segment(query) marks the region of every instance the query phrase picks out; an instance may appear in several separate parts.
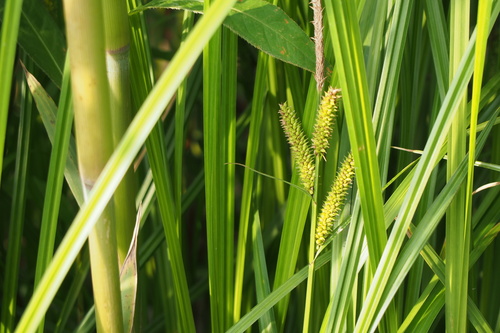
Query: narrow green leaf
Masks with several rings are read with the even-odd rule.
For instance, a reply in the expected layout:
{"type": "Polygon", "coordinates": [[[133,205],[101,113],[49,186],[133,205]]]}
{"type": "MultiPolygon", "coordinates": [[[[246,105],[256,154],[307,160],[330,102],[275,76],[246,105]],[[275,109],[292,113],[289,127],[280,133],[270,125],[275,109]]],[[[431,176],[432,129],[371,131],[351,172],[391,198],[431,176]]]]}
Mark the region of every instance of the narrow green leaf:
{"type": "MultiPolygon", "coordinates": [[[[295,288],[307,278],[308,272],[308,265],[292,276],[272,292],[263,300],[259,303],[239,321],[226,332],[231,333],[243,332],[247,329],[284,297],[286,296],[295,288]]],[[[315,260],[315,270],[319,269],[331,260],[331,251],[326,251],[315,260]]]]}
{"type": "Polygon", "coordinates": [[[3,14],[3,19],[1,28],[0,43],[1,47],[0,48],[0,81],[2,84],[0,87],[0,183],[2,178],[5,139],[8,115],[11,90],[12,76],[14,65],[14,61],[16,50],[16,46],[19,29],[19,24],[22,8],[22,1],[14,0],[7,0],[3,14]]]}
{"type": "MultiPolygon", "coordinates": [[[[234,304],[235,308],[233,314],[235,319],[239,321],[241,312],[245,265],[248,233],[251,216],[251,205],[254,188],[254,178],[255,174],[251,169],[245,168],[243,179],[243,183],[237,247],[235,265],[234,304]]],[[[266,77],[267,55],[260,53],[258,57],[255,82],[254,85],[254,102],[251,109],[251,114],[248,138],[246,150],[245,166],[252,168],[256,163],[259,147],[258,143],[262,128],[261,124],[262,120],[264,96],[267,89],[265,82],[266,77]]]]}
{"type": "Polygon", "coordinates": [[[409,332],[428,332],[437,315],[441,310],[445,303],[444,289],[438,287],[440,283],[438,278],[435,275],[431,281],[423,291],[420,297],[415,305],[398,329],[398,333],[409,332]]]}
{"type": "MultiPolygon", "coordinates": [[[[466,197],[471,195],[466,193],[466,184],[464,183],[458,190],[446,214],[446,261],[445,300],[445,320],[447,330],[455,332],[465,332],[467,328],[467,307],[466,303],[469,277],[467,273],[468,269],[471,231],[471,221],[467,218],[466,197]]],[[[470,33],[470,9],[471,5],[469,1],[455,1],[450,3],[449,16],[450,33],[449,42],[450,47],[449,62],[449,82],[451,82],[459,68],[461,59],[466,51],[470,33]]],[[[448,181],[466,154],[467,102],[468,98],[466,91],[457,96],[460,101],[455,112],[448,134],[447,150],[446,177],[448,181]]],[[[482,73],[474,73],[475,78],[482,73]]]]}
{"type": "MultiPolygon", "coordinates": [[[[300,249],[304,236],[304,229],[308,212],[312,201],[311,196],[293,187],[290,187],[287,200],[287,206],[284,219],[284,224],[281,237],[273,289],[276,290],[279,286],[290,278],[295,270],[300,249]]],[[[304,127],[304,131],[309,134],[312,133],[316,113],[318,97],[314,78],[311,78],[309,84],[306,104],[302,120],[304,127]]],[[[288,307],[289,297],[285,297],[277,306],[277,323],[280,330],[285,323],[288,307]]],[[[292,183],[298,186],[302,186],[296,169],[295,167],[292,176],[292,183]]],[[[299,108],[295,104],[294,108],[299,108]]]]}
{"type": "Polygon", "coordinates": [[[22,97],[21,106],[21,116],[20,123],[18,127],[18,135],[16,156],[13,194],[8,236],[8,244],[5,267],[6,271],[4,278],[2,287],[3,292],[0,322],[0,332],[12,332],[16,318],[17,308],[17,296],[18,290],[21,253],[21,243],[23,236],[24,221],[26,202],[26,193],[27,175],[31,133],[32,109],[32,97],[29,93],[25,81],[21,88],[22,97]]]}
{"type": "MultiPolygon", "coordinates": [[[[374,312],[376,311],[380,297],[383,292],[389,277],[387,272],[393,269],[397,256],[395,255],[399,250],[406,235],[406,232],[417,207],[428,180],[435,164],[440,157],[440,148],[444,144],[448,130],[457,107],[460,101],[460,97],[465,89],[472,74],[473,53],[472,52],[475,39],[475,32],[468,44],[467,51],[462,59],[460,67],[456,74],[444,101],[440,108],[440,111],[427,142],[422,156],[417,166],[410,188],[405,197],[404,202],[397,218],[388,243],[384,251],[384,256],[378,267],[361,312],[360,317],[368,316],[363,321],[363,325],[369,325],[374,312]]],[[[500,10],[500,5],[498,1],[492,15],[492,23],[496,18],[500,10]]],[[[360,331],[365,331],[367,327],[360,328],[360,331]]]]}
{"type": "MultiPolygon", "coordinates": [[[[255,274],[255,278],[257,297],[257,301],[258,303],[264,300],[270,293],[270,286],[266,263],[265,254],[261,231],[260,224],[260,219],[258,211],[255,211],[252,230],[253,238],[253,248],[254,260],[253,265],[255,274]]],[[[259,319],[260,332],[276,332],[277,330],[273,310],[271,309],[259,319]]]]}
{"type": "Polygon", "coordinates": [[[68,330],[66,324],[72,313],[74,306],[78,299],[81,295],[82,287],[87,279],[90,267],[90,261],[88,248],[84,247],[81,252],[81,256],[76,262],[75,269],[75,273],[64,302],[60,309],[62,309],[54,331],[56,333],[67,332],[68,330]]]}
{"type": "Polygon", "coordinates": [[[443,5],[440,1],[426,0],[425,3],[425,14],[428,18],[428,29],[430,36],[430,41],[434,62],[440,99],[444,99],[448,85],[449,70],[448,65],[449,62],[448,57],[448,42],[447,44],[448,33],[447,24],[444,13],[443,5]]]}
{"type": "MultiPolygon", "coordinates": [[[[64,177],[65,167],[68,155],[71,133],[73,122],[73,111],[71,107],[72,98],[71,97],[69,60],[65,65],[64,77],[55,127],[55,136],[53,142],[53,148],[51,153],[44,204],[38,249],[34,287],[38,284],[53,255],[55,242],[64,177]]],[[[44,90],[33,77],[25,70],[26,75],[28,80],[31,81],[30,88],[35,96],[39,99],[47,98],[48,95],[39,93],[44,90]],[[38,91],[37,95],[34,91],[38,91]]],[[[75,198],[82,200],[84,195],[80,192],[75,194],[75,198]]],[[[50,99],[46,103],[40,102],[41,105],[51,106],[50,99]]],[[[77,182],[77,190],[81,191],[81,182],[77,182]]],[[[39,328],[39,332],[43,332],[44,328],[43,322],[39,328]]],[[[54,110],[46,110],[50,115],[54,110]]],[[[44,122],[50,126],[55,124],[44,122]]]]}
{"type": "MultiPolygon", "coordinates": [[[[54,143],[56,130],[56,119],[57,107],[51,97],[47,93],[34,76],[29,73],[26,73],[27,80],[41,118],[47,132],[50,141],[54,143]]],[[[77,164],[76,151],[74,138],[71,135],[66,158],[65,178],[78,204],[81,206],[84,200],[83,195],[83,190],[79,175],[77,164]]]]}
{"type": "Polygon", "coordinates": [[[174,289],[178,304],[178,310],[180,321],[179,325],[181,330],[187,332],[194,332],[194,322],[192,310],[189,297],[185,271],[178,232],[178,227],[180,212],[175,212],[175,205],[173,193],[173,186],[169,164],[167,162],[166,151],[163,136],[163,132],[161,122],[158,122],[150,134],[146,144],[156,189],[159,208],[164,229],[165,239],[167,240],[169,256],[172,267],[174,289]]]}
{"type": "MultiPolygon", "coordinates": [[[[27,0],[23,2],[20,22],[18,39],[17,41],[19,45],[34,62],[50,79],[56,86],[60,87],[61,83],[66,51],[65,40],[63,32],[47,9],[47,5],[43,2],[35,0],[27,0]]],[[[4,10],[5,0],[0,1],[0,13],[4,10]]]]}
{"type": "Polygon", "coordinates": [[[18,42],[21,47],[46,74],[56,86],[61,87],[63,69],[65,60],[66,44],[63,32],[54,20],[43,2],[35,0],[25,0],[23,6],[18,42]]]}
{"type": "MultiPolygon", "coordinates": [[[[370,254],[369,259],[371,267],[376,267],[382,257],[383,249],[387,242],[387,237],[384,222],[383,200],[381,190],[381,179],[372,119],[372,110],[367,83],[360,32],[354,3],[336,0],[326,3],[326,11],[332,33],[331,37],[334,48],[335,59],[338,66],[339,80],[342,90],[347,126],[356,169],[356,179],[359,190],[364,229],[370,254]]],[[[388,320],[388,330],[394,329],[395,317],[391,316],[388,320]]],[[[358,324],[363,321],[362,316],[358,324]]]]}
{"type": "MultiPolygon", "coordinates": [[[[224,22],[225,25],[256,48],[278,59],[313,72],[315,67],[314,44],[304,31],[282,10],[278,7],[263,0],[245,0],[237,2],[224,22]]],[[[203,13],[203,1],[199,0],[154,0],[143,6],[138,7],[131,12],[132,14],[146,9],[157,8],[169,8],[186,10],[190,10],[199,13],[203,13]]]]}

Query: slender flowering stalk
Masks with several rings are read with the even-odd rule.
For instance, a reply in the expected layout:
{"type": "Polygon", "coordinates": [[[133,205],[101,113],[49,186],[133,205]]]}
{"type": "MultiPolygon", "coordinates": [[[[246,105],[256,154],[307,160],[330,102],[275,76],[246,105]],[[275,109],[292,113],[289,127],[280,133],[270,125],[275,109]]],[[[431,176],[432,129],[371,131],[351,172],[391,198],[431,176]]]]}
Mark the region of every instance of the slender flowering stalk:
{"type": "Polygon", "coordinates": [[[314,157],[311,151],[310,143],[306,137],[301,124],[294,110],[286,103],[280,104],[280,121],[285,134],[290,145],[293,159],[298,169],[301,182],[306,190],[312,195],[314,192],[314,182],[315,170],[314,157]]]}
{"type": "Polygon", "coordinates": [[[354,175],[354,160],[351,153],[345,159],[328,195],[323,205],[322,210],[319,216],[315,234],[316,236],[316,249],[318,250],[324,243],[333,231],[334,220],[340,215],[349,189],[353,181],[354,175]]]}
{"type": "Polygon", "coordinates": [[[311,7],[313,10],[313,15],[314,36],[316,60],[315,79],[317,84],[317,88],[318,92],[322,91],[325,79],[324,72],[324,55],[323,32],[323,10],[321,4],[321,0],[311,0],[311,7]]]}
{"type": "Polygon", "coordinates": [[[315,155],[320,155],[324,160],[327,148],[329,147],[329,142],[338,108],[338,104],[337,100],[341,97],[340,93],[340,89],[335,89],[331,86],[325,93],[320,104],[314,129],[312,140],[312,144],[315,155]]]}

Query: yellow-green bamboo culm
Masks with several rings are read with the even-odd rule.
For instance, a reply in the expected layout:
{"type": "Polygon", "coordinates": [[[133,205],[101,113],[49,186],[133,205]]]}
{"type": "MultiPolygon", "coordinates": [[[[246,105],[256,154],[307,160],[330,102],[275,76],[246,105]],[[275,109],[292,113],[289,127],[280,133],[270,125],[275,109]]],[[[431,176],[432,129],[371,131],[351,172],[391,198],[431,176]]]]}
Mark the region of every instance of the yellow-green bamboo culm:
{"type": "MultiPolygon", "coordinates": [[[[114,147],[118,144],[129,125],[132,118],[129,53],[130,47],[130,30],[126,2],[119,0],[111,0],[103,2],[103,8],[105,20],[105,43],[107,74],[110,87],[110,105],[112,125],[112,132],[114,147]]],[[[136,212],[135,198],[137,191],[137,183],[133,169],[131,167],[114,193],[115,216],[117,235],[117,247],[120,267],[122,265],[130,245],[135,222],[136,212]]]]}
{"type": "MultiPolygon", "coordinates": [[[[106,73],[105,50],[105,41],[102,33],[104,26],[102,3],[97,0],[86,1],[85,5],[74,0],[64,0],[64,7],[68,44],[70,54],[72,86],[74,105],[75,130],[80,174],[84,188],[86,199],[113,150],[113,139],[111,133],[111,123],[109,89],[106,73]]],[[[123,332],[123,324],[121,304],[119,274],[117,254],[115,224],[112,206],[108,206],[95,226],[89,237],[89,243],[94,300],[96,312],[96,322],[97,332],[123,332]]]]}

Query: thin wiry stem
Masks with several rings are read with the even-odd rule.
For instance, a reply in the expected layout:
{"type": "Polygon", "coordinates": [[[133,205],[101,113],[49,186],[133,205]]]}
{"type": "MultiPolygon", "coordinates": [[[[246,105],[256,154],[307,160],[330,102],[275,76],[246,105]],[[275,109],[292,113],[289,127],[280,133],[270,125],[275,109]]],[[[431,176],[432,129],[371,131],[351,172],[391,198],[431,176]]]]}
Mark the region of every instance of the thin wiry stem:
{"type": "Polygon", "coordinates": [[[323,15],[321,3],[321,0],[311,0],[311,7],[313,10],[313,16],[314,36],[316,60],[315,78],[317,85],[317,91],[320,92],[322,91],[325,79],[324,72],[324,55],[323,32],[323,15]]]}

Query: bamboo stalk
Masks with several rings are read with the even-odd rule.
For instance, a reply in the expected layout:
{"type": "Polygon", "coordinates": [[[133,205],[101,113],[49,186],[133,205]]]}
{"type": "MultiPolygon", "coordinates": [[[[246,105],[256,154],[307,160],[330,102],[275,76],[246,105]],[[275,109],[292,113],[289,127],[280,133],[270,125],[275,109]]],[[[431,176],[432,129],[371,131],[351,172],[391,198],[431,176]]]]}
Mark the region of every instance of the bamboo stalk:
{"type": "MultiPolygon", "coordinates": [[[[126,2],[122,0],[112,0],[103,2],[105,33],[107,74],[111,91],[110,100],[110,105],[112,124],[112,132],[114,147],[118,144],[129,125],[132,118],[130,79],[130,63],[129,59],[130,41],[130,32],[126,2]]],[[[115,193],[114,198],[118,256],[120,267],[127,254],[133,231],[136,213],[135,198],[137,191],[137,182],[132,168],[130,168],[115,193]]]]}
{"type": "MultiPolygon", "coordinates": [[[[110,105],[108,84],[106,76],[106,68],[104,48],[105,41],[102,33],[104,29],[102,6],[99,0],[91,0],[83,6],[78,2],[73,0],[65,0],[64,5],[72,74],[72,87],[74,98],[75,129],[80,173],[86,199],[89,193],[112,152],[113,146],[113,139],[111,133],[111,116],[109,112],[110,105]]],[[[98,332],[122,332],[123,328],[117,259],[115,225],[112,207],[108,206],[104,211],[89,236],[89,244],[94,298],[96,309],[96,324],[98,332]]]]}

